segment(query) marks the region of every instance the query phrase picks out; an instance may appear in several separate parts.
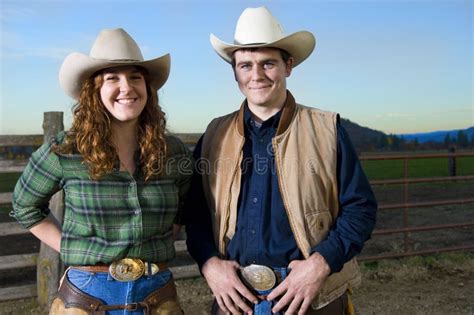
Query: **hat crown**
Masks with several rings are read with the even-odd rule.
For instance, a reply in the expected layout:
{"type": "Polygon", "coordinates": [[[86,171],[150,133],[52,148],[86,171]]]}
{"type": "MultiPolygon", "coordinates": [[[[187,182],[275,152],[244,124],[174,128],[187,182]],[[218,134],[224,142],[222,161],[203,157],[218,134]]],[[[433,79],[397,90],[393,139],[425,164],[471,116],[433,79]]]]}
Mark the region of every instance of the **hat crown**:
{"type": "Polygon", "coordinates": [[[234,44],[240,45],[259,44],[270,43],[278,40],[284,37],[284,31],[281,25],[266,7],[260,7],[256,8],[248,8],[243,11],[237,22],[234,38],[234,44]]]}
{"type": "Polygon", "coordinates": [[[89,54],[91,58],[115,61],[124,60],[145,61],[139,47],[133,39],[125,30],[119,28],[117,29],[105,29],[101,31],[94,43],[89,54]]]}

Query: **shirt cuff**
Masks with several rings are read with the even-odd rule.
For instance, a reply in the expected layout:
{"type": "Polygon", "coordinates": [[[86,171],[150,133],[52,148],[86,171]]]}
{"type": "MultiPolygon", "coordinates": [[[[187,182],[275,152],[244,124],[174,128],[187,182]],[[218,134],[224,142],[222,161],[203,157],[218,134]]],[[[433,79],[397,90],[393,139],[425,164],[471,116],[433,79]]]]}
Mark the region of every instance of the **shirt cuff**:
{"type": "Polygon", "coordinates": [[[320,254],[324,258],[326,262],[329,266],[331,270],[331,274],[338,272],[342,269],[345,262],[343,256],[335,246],[331,244],[327,241],[324,241],[316,246],[312,249],[311,254],[316,252],[320,254]]]}
{"type": "Polygon", "coordinates": [[[214,244],[208,244],[204,243],[204,242],[200,244],[198,249],[193,248],[191,243],[187,242],[188,250],[192,255],[191,255],[198,265],[200,271],[206,261],[215,256],[219,258],[219,253],[215,247],[214,244]]]}

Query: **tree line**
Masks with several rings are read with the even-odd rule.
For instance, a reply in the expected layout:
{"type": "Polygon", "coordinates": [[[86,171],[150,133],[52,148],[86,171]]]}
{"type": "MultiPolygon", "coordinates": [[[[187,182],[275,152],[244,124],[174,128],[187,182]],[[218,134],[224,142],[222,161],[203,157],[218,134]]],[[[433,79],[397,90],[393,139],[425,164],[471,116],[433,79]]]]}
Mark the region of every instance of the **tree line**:
{"type": "Polygon", "coordinates": [[[402,136],[398,136],[393,134],[388,135],[384,134],[380,135],[377,144],[372,148],[376,151],[400,151],[423,150],[444,150],[453,148],[460,149],[474,149],[474,133],[470,137],[465,131],[461,130],[457,132],[456,136],[452,136],[448,132],[446,135],[443,142],[433,141],[423,142],[419,142],[417,138],[413,139],[406,139],[402,136]]]}

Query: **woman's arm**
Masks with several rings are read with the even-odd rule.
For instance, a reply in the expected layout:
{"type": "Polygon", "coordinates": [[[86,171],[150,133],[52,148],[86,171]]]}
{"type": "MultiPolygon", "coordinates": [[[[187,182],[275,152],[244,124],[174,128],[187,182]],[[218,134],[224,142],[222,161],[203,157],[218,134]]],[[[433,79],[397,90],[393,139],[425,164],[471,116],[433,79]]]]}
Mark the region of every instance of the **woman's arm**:
{"type": "Polygon", "coordinates": [[[28,229],[38,238],[56,251],[60,251],[61,233],[60,226],[54,217],[50,214],[49,205],[49,201],[54,194],[61,189],[62,171],[57,155],[51,151],[51,143],[47,143],[42,146],[36,151],[32,155],[29,162],[17,183],[14,190],[13,197],[13,211],[9,214],[13,217],[24,227],[28,229]]]}
{"type": "Polygon", "coordinates": [[[54,218],[50,216],[39,223],[30,228],[30,232],[33,234],[44,243],[56,251],[60,253],[61,231],[58,222],[54,218]]]}

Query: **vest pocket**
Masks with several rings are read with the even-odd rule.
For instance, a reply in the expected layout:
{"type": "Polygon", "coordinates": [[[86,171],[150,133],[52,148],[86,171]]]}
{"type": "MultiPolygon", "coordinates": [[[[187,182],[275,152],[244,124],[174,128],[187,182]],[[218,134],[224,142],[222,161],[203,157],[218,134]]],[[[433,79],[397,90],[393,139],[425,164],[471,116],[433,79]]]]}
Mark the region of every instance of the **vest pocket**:
{"type": "Polygon", "coordinates": [[[332,218],[331,213],[327,210],[321,210],[323,211],[318,211],[306,214],[307,234],[309,237],[311,247],[312,247],[319,243],[326,238],[329,230],[332,225],[332,218]]]}

